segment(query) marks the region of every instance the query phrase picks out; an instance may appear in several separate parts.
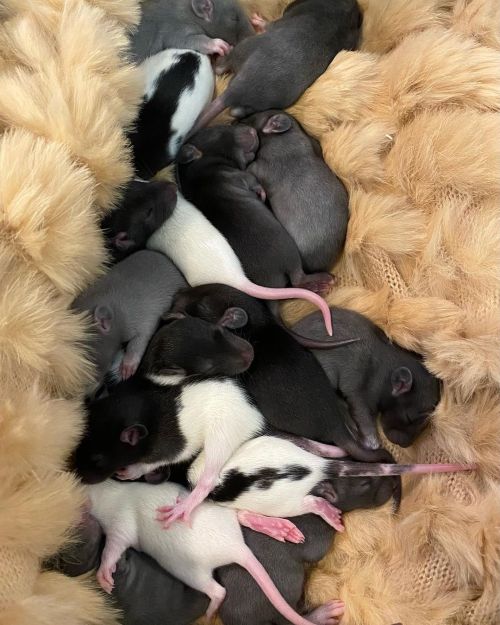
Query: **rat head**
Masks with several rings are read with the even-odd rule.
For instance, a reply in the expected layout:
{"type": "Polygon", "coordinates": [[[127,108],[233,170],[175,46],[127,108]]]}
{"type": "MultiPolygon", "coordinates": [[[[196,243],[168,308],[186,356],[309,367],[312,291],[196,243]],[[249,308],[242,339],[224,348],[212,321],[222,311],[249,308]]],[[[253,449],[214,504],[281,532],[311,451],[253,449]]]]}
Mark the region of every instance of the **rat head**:
{"type": "Polygon", "coordinates": [[[298,124],[292,116],[280,110],[269,110],[262,112],[256,113],[241,120],[242,124],[255,128],[259,132],[259,137],[264,136],[277,136],[288,132],[294,128],[298,127],[298,124]]]}
{"type": "Polygon", "coordinates": [[[211,284],[179,289],[173,301],[171,312],[187,314],[221,326],[233,331],[241,331],[245,334],[249,327],[267,323],[270,315],[266,305],[252,297],[232,287],[220,284],[211,284]]]}
{"type": "Polygon", "coordinates": [[[233,334],[221,326],[192,317],[187,317],[179,313],[174,313],[166,316],[165,324],[155,334],[148,347],[141,366],[142,375],[169,376],[180,376],[180,379],[190,376],[210,377],[219,375],[232,376],[242,373],[250,367],[254,356],[253,349],[248,342],[233,334]]]}
{"type": "Polygon", "coordinates": [[[90,341],[90,346],[92,353],[91,358],[93,359],[97,369],[97,382],[100,383],[110,368],[115,357],[121,346],[121,335],[116,326],[113,308],[104,304],[100,304],[94,308],[91,312],[93,319],[95,331],[90,341]]]}
{"type": "Polygon", "coordinates": [[[397,495],[399,488],[400,478],[395,476],[388,477],[353,477],[349,478],[341,477],[326,480],[317,485],[314,490],[314,494],[323,497],[333,505],[344,512],[346,512],[356,509],[366,509],[378,507],[390,500],[393,496],[397,495]]]}
{"type": "Polygon", "coordinates": [[[83,438],[74,453],[73,458],[74,468],[84,483],[92,484],[101,482],[110,477],[120,469],[124,467],[141,461],[149,450],[151,445],[150,426],[141,416],[143,412],[143,397],[139,394],[131,392],[113,395],[91,403],[88,409],[88,417],[86,430],[83,438]]]}
{"type": "Polygon", "coordinates": [[[178,163],[186,166],[205,157],[218,157],[233,163],[242,170],[246,169],[247,165],[254,160],[259,146],[259,142],[256,130],[249,126],[239,125],[235,126],[221,125],[202,129],[192,136],[186,144],[181,148],[177,158],[178,163]]]}
{"type": "Polygon", "coordinates": [[[425,427],[429,417],[437,405],[440,395],[440,386],[438,380],[421,365],[416,359],[410,366],[401,366],[391,370],[390,379],[386,382],[379,406],[381,414],[381,424],[385,434],[390,441],[402,447],[409,447],[425,427]]]}
{"type": "Polygon", "coordinates": [[[172,214],[177,203],[177,190],[175,184],[164,181],[143,182],[139,181],[132,181],[127,189],[120,206],[103,220],[102,225],[109,246],[115,258],[120,260],[138,250],[145,248],[148,239],[172,214]]]}
{"type": "Polygon", "coordinates": [[[243,39],[254,34],[254,31],[248,18],[237,0],[187,0],[191,3],[191,8],[198,22],[207,36],[222,39],[233,46],[243,39]]]}

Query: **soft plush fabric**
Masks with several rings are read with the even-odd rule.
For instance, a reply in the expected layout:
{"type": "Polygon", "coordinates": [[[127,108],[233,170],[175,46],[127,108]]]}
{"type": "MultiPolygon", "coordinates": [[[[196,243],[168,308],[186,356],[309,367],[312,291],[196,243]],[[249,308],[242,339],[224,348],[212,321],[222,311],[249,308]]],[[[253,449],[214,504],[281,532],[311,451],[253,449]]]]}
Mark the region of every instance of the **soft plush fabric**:
{"type": "MultiPolygon", "coordinates": [[[[500,7],[497,0],[365,0],[362,51],[340,53],[327,71],[291,110],[307,130],[321,141],[326,161],[342,178],[350,193],[351,218],[345,253],[334,269],[340,285],[329,300],[365,313],[402,345],[423,353],[428,368],[443,380],[443,396],[428,431],[408,450],[390,448],[400,460],[479,462],[476,474],[405,478],[403,506],[396,517],[389,508],[346,515],[346,533],[336,538],[330,555],[311,573],[307,596],[311,605],[339,596],[346,601],[345,625],[497,625],[500,620],[500,392],[500,218],[500,7]]],[[[82,430],[81,389],[91,372],[79,346],[85,329],[82,321],[66,311],[70,298],[98,274],[104,257],[96,220],[110,207],[131,172],[123,129],[133,118],[138,96],[136,72],[124,63],[125,30],[139,19],[135,0],[5,0],[0,9],[0,306],[0,625],[82,625],[113,622],[114,615],[88,583],[40,571],[40,561],[58,548],[77,516],[82,494],[72,477],[63,471],[64,459],[82,430]]],[[[282,0],[246,0],[247,7],[274,19],[288,3],[282,0]]],[[[290,321],[311,309],[294,303],[285,306],[290,321]]]]}

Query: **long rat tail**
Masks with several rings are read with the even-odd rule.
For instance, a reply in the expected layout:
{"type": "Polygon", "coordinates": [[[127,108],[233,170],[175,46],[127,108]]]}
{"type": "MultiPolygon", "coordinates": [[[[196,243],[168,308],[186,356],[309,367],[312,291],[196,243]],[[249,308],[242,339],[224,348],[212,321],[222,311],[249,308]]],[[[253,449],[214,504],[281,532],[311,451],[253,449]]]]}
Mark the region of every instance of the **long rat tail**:
{"type": "Polygon", "coordinates": [[[248,295],[264,300],[275,300],[302,299],[308,301],[316,306],[321,311],[327,332],[329,336],[333,335],[332,317],[331,312],[327,303],[322,297],[315,293],[306,289],[298,288],[270,288],[257,285],[248,280],[238,288],[248,295]]]}
{"type": "Polygon", "coordinates": [[[253,578],[274,607],[285,619],[294,625],[312,625],[312,623],[301,616],[288,604],[278,590],[267,572],[263,566],[246,545],[241,557],[237,563],[245,569],[253,578]]]}
{"type": "Polygon", "coordinates": [[[329,477],[356,477],[367,476],[371,477],[396,476],[406,474],[424,474],[471,471],[476,469],[478,465],[472,464],[397,464],[373,463],[365,463],[344,461],[330,460],[327,466],[327,472],[329,477]]]}

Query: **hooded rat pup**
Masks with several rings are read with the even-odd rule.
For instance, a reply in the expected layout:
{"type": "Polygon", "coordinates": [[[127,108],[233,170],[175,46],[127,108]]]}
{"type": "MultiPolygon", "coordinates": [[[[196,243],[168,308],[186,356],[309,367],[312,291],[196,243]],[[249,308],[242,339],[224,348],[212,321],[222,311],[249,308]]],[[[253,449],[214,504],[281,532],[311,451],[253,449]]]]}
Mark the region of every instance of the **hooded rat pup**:
{"type": "Polygon", "coordinates": [[[139,62],[168,48],[188,49],[209,55],[213,54],[224,55],[241,40],[254,34],[251,23],[237,0],[148,0],[142,3],[142,15],[140,24],[131,37],[132,56],[139,62]]]}
{"type": "MultiPolygon", "coordinates": [[[[245,442],[232,456],[220,473],[218,483],[210,495],[211,499],[221,504],[235,509],[248,511],[271,517],[293,517],[308,513],[316,514],[338,531],[344,531],[340,514],[343,506],[346,511],[352,509],[349,494],[354,488],[364,488],[367,506],[384,504],[393,494],[399,498],[399,481],[394,477],[405,474],[418,474],[467,471],[476,469],[475,465],[456,464],[410,464],[406,465],[354,462],[322,458],[308,452],[289,441],[272,436],[261,436],[245,442]],[[356,484],[359,477],[368,477],[361,484],[356,484]]],[[[204,460],[203,453],[191,465],[188,476],[192,484],[196,484],[204,460]]],[[[244,516],[240,513],[240,521],[244,516]]]]}
{"type": "Polygon", "coordinates": [[[307,135],[292,116],[278,110],[271,110],[245,118],[242,123],[258,130],[260,146],[255,159],[247,168],[263,186],[273,213],[294,240],[299,250],[305,270],[309,272],[329,271],[343,250],[349,217],[348,196],[345,187],[323,160],[321,148],[317,142],[307,135]]]}
{"type": "Polygon", "coordinates": [[[330,455],[330,450],[319,443],[338,445],[354,458],[363,461],[391,461],[392,457],[384,449],[373,450],[364,447],[353,435],[354,427],[346,404],[335,391],[322,368],[312,353],[301,345],[285,330],[276,321],[264,303],[230,287],[222,285],[207,285],[180,290],[174,300],[172,311],[193,316],[228,328],[252,344],[255,356],[247,375],[241,376],[240,380],[270,425],[278,430],[311,440],[302,442],[310,452],[330,455]]]}
{"type": "Polygon", "coordinates": [[[149,179],[172,162],[204,106],[212,99],[215,83],[212,65],[208,57],[193,50],[167,49],[145,60],[140,67],[145,80],[143,101],[135,125],[129,136],[132,145],[135,171],[137,175],[144,179],[149,179]]]}
{"type": "Polygon", "coordinates": [[[288,5],[281,19],[271,23],[263,34],[243,40],[232,52],[218,63],[218,74],[229,70],[235,73],[227,89],[209,105],[196,124],[195,131],[205,126],[228,106],[235,117],[242,117],[260,111],[271,109],[284,109],[292,105],[325,70],[338,52],[343,49],[351,50],[357,46],[361,24],[361,16],[357,2],[353,0],[297,0],[288,5]]]}

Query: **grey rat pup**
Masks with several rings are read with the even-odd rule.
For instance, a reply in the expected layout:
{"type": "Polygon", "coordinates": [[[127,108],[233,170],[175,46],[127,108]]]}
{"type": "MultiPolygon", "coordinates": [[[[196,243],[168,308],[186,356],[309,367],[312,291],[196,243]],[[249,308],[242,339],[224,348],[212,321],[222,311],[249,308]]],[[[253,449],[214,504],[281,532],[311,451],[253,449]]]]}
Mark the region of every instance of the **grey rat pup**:
{"type": "Polygon", "coordinates": [[[196,123],[193,133],[205,126],[227,107],[235,117],[241,118],[256,112],[272,109],[284,109],[292,105],[325,70],[338,52],[343,49],[352,50],[357,46],[362,18],[356,0],[297,0],[288,5],[281,19],[271,23],[263,34],[244,39],[224,59],[219,59],[216,68],[217,73],[231,71],[235,73],[227,89],[209,105],[196,123]]]}
{"type": "Polygon", "coordinates": [[[253,28],[248,18],[237,0],[147,0],[142,3],[142,18],[138,28],[131,37],[132,56],[136,62],[141,62],[148,57],[168,48],[189,49],[205,54],[215,54],[224,55],[241,40],[254,34],[253,28]]]}
{"type": "MultiPolygon", "coordinates": [[[[381,414],[381,424],[385,434],[390,441],[402,447],[408,447],[424,429],[440,398],[440,381],[425,368],[419,355],[392,343],[381,329],[364,316],[354,311],[336,307],[331,307],[336,336],[339,340],[355,335],[360,341],[335,350],[323,351],[313,351],[332,384],[347,400],[351,413],[361,432],[372,448],[380,446],[376,426],[377,414],[381,414]]],[[[313,337],[322,335],[322,318],[313,313],[294,324],[293,329],[313,337]]]]}
{"type": "Polygon", "coordinates": [[[253,127],[258,131],[260,144],[255,160],[247,168],[257,179],[263,187],[274,215],[293,238],[299,250],[305,270],[309,273],[329,271],[342,252],[345,242],[349,216],[347,192],[343,184],[324,162],[319,144],[308,136],[292,116],[278,110],[271,110],[243,119],[242,123],[253,127]]]}
{"type": "Polygon", "coordinates": [[[97,384],[101,383],[112,365],[115,358],[126,342],[126,347],[120,369],[122,379],[127,379],[134,374],[163,313],[169,309],[174,295],[178,289],[187,285],[181,273],[167,257],[160,253],[147,250],[142,250],[133,254],[115,265],[104,275],[74,300],[73,308],[80,311],[87,311],[92,315],[97,332],[91,339],[92,356],[97,366],[97,384]]]}

